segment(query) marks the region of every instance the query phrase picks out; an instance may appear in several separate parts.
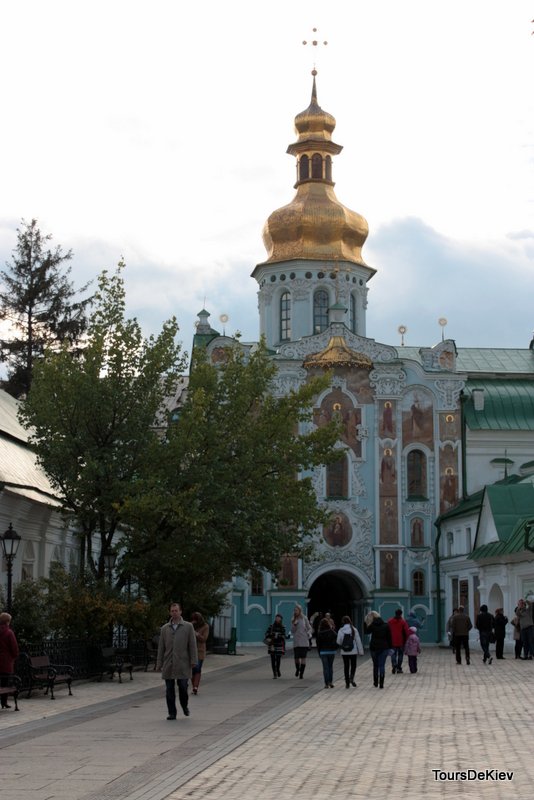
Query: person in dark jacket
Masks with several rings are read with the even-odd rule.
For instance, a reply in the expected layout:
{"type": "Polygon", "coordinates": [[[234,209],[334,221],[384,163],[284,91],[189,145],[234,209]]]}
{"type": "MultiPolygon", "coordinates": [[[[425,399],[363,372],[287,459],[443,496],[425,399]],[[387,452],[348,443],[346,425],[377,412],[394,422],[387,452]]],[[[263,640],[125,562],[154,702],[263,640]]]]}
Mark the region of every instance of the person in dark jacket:
{"type": "Polygon", "coordinates": [[[329,620],[325,617],[320,622],[316,637],[317,647],[322,663],[325,688],[334,688],[333,679],[333,665],[335,656],[337,649],[337,635],[329,620]]]}
{"type": "MultiPolygon", "coordinates": [[[[9,686],[7,675],[14,673],[14,663],[19,654],[18,644],[14,633],[10,627],[12,617],[9,613],[5,612],[0,614],[0,670],[5,676],[0,679],[0,686],[9,686]]],[[[1,708],[10,708],[7,695],[1,695],[1,708]]]]}
{"type": "Polygon", "coordinates": [[[391,632],[388,623],[384,621],[376,611],[371,611],[366,616],[364,622],[364,633],[370,635],[370,640],[369,647],[373,663],[373,683],[375,687],[384,688],[385,666],[389,650],[392,648],[391,632]]]}
{"type": "Polygon", "coordinates": [[[476,619],[475,626],[479,632],[480,643],[483,651],[483,663],[491,664],[493,660],[490,654],[489,648],[491,639],[491,635],[493,631],[494,621],[493,615],[489,613],[487,605],[484,604],[480,606],[480,611],[476,619]]]}
{"type": "Polygon", "coordinates": [[[497,659],[504,659],[504,644],[506,633],[506,626],[508,623],[508,618],[505,616],[502,607],[495,610],[494,620],[495,648],[497,659]]]}
{"type": "Polygon", "coordinates": [[[466,659],[466,664],[470,665],[469,631],[473,628],[472,623],[469,617],[465,612],[463,606],[459,606],[455,614],[453,614],[449,621],[450,625],[450,629],[454,643],[456,659],[456,664],[461,664],[461,648],[464,647],[466,659]]]}
{"type": "Polygon", "coordinates": [[[268,651],[270,656],[273,678],[276,679],[281,677],[281,659],[285,652],[285,646],[286,632],[282,615],[277,614],[273,622],[266,631],[265,640],[268,644],[268,651]]]}

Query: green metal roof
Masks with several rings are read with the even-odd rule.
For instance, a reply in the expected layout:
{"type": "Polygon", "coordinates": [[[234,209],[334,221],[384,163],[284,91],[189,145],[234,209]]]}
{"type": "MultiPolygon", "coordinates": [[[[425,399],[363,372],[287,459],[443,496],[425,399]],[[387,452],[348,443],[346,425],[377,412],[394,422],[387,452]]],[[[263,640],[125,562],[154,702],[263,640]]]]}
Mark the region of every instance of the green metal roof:
{"type": "MultiPolygon", "coordinates": [[[[489,543],[481,546],[472,551],[468,558],[474,560],[480,560],[525,551],[525,526],[528,521],[532,519],[532,515],[528,518],[524,518],[518,521],[507,540],[489,543]]],[[[531,547],[533,543],[531,535],[530,541],[531,547]]]]}
{"type": "Polygon", "coordinates": [[[524,549],[524,523],[534,517],[534,486],[530,483],[517,483],[505,485],[493,485],[485,487],[485,495],[490,505],[498,537],[498,541],[476,547],[467,558],[475,560],[519,551],[524,549]],[[521,544],[519,531],[523,530],[523,543],[521,544]]]}
{"type": "Polygon", "coordinates": [[[458,348],[456,366],[458,371],[472,373],[480,372],[487,373],[503,373],[507,374],[514,373],[526,374],[530,373],[534,380],[534,350],[527,349],[497,348],[458,348]]]}
{"type": "Polygon", "coordinates": [[[464,408],[466,423],[470,430],[521,430],[530,431],[534,430],[534,373],[531,380],[512,379],[480,380],[467,380],[467,392],[477,389],[483,389],[484,406],[481,411],[475,410],[472,397],[467,398],[464,408]]]}

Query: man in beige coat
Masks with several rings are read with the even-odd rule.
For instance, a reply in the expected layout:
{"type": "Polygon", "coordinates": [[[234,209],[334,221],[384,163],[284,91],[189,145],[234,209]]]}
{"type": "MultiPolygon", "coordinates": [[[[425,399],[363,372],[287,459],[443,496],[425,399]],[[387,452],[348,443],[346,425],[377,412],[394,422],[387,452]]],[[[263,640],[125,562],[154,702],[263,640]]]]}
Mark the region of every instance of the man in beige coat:
{"type": "Polygon", "coordinates": [[[161,671],[166,684],[166,699],[168,710],[167,720],[175,720],[177,715],[175,687],[175,682],[178,686],[179,702],[185,716],[189,716],[188,699],[188,682],[193,667],[198,660],[195,632],[192,624],[183,619],[181,605],[173,602],[169,607],[170,615],[170,621],[161,627],[157,658],[156,669],[161,671]]]}

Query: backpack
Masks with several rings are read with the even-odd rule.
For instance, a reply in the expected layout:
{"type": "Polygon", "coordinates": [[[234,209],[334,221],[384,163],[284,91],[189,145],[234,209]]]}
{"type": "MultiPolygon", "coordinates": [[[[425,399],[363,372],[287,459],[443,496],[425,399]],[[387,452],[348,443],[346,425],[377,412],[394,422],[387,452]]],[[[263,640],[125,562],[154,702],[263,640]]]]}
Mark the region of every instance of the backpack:
{"type": "Polygon", "coordinates": [[[349,652],[353,650],[354,644],[354,638],[351,633],[345,633],[341,645],[341,650],[345,652],[349,652]]]}

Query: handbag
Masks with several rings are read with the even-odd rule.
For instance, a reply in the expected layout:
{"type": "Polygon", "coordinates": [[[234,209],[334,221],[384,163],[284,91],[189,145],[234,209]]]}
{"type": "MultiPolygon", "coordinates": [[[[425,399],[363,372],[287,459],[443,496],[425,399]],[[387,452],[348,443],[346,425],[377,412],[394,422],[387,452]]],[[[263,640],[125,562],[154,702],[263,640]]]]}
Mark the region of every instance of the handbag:
{"type": "Polygon", "coordinates": [[[489,642],[491,643],[495,643],[496,641],[496,637],[495,632],[492,631],[489,636],[489,642]]]}

